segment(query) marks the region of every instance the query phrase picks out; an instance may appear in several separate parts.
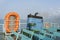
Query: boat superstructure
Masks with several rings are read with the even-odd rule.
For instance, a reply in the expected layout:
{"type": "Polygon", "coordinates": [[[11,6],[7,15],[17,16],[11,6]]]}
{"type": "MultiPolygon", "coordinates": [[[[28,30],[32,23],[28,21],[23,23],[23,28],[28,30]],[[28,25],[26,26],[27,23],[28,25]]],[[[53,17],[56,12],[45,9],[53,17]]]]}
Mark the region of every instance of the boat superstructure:
{"type": "MultiPolygon", "coordinates": [[[[5,18],[4,24],[0,24],[1,27],[1,26],[3,31],[0,33],[2,37],[1,38],[0,40],[60,40],[60,26],[56,26],[56,24],[55,23],[47,23],[48,22],[44,23],[44,21],[43,21],[43,17],[40,16],[37,16],[38,13],[35,13],[35,15],[29,14],[27,19],[27,25],[26,28],[22,28],[20,29],[21,26],[20,25],[21,23],[20,23],[20,19],[19,19],[20,18],[19,16],[16,16],[17,14],[15,12],[10,12],[5,18]],[[13,16],[15,16],[14,18],[13,16]],[[6,17],[8,17],[6,18],[6,17]],[[19,31],[19,30],[21,30],[19,31]],[[16,15],[15,14],[16,14],[16,15]],[[7,21],[6,21],[7,20],[7,21]],[[10,29],[10,30],[9,29],[10,29]]],[[[22,23],[22,24],[25,24],[25,23],[22,23]]]]}

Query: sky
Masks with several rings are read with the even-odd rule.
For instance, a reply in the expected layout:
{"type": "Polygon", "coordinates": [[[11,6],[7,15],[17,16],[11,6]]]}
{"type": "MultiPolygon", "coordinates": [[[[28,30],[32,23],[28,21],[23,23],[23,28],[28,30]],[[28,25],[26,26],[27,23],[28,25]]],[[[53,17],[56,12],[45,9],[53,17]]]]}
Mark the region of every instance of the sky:
{"type": "Polygon", "coordinates": [[[17,12],[20,16],[21,19],[27,19],[27,15],[31,13],[32,14],[34,15],[36,11],[37,12],[40,13],[37,15],[42,16],[45,18],[43,19],[48,19],[48,20],[52,19],[53,21],[59,22],[60,20],[60,0],[0,0],[0,19],[4,19],[5,15],[10,12],[17,12]],[[54,19],[55,20],[53,20],[53,19],[54,19]]]}

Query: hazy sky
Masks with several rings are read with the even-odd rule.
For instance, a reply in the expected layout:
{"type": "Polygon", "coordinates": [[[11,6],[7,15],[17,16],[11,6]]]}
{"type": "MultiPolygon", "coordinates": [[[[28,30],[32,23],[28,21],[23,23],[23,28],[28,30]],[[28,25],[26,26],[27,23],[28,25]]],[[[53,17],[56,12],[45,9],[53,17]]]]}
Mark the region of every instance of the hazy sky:
{"type": "Polygon", "coordinates": [[[60,0],[0,0],[0,19],[3,18],[4,20],[4,16],[9,12],[15,11],[16,12],[21,16],[21,20],[23,18],[24,19],[28,17],[26,16],[30,13],[33,14],[36,12],[40,12],[39,13],[40,16],[44,16],[46,18],[52,18],[50,17],[55,18],[53,17],[58,18],[60,15],[60,0]]]}

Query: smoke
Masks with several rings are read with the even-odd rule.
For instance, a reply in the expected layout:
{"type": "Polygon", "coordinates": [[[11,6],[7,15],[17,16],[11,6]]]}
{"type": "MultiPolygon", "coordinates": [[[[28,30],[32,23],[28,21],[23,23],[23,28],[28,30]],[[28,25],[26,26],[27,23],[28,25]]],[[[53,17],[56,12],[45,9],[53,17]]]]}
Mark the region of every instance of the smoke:
{"type": "Polygon", "coordinates": [[[49,11],[43,12],[42,12],[38,15],[41,16],[44,18],[44,22],[47,22],[56,23],[60,25],[60,8],[55,8],[57,9],[50,9],[49,11]]]}

